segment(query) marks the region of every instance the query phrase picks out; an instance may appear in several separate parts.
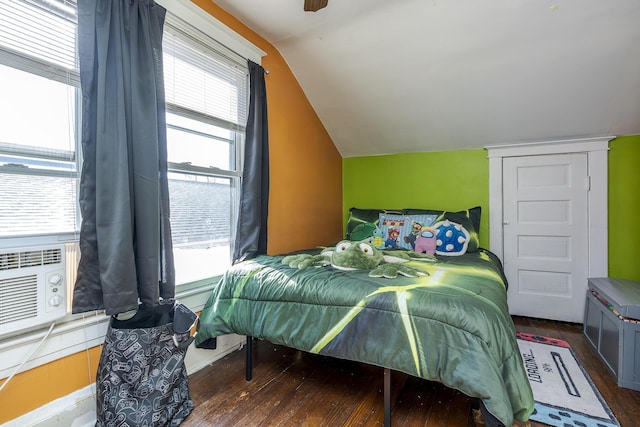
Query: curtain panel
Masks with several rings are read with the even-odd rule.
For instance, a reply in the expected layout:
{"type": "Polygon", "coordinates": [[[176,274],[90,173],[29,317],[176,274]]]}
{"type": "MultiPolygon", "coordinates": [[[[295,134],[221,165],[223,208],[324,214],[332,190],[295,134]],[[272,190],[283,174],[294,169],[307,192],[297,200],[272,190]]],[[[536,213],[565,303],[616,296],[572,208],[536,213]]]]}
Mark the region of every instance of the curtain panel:
{"type": "Polygon", "coordinates": [[[78,0],[79,53],[82,96],[82,127],[81,136],[83,159],[79,196],[82,221],[80,236],[81,256],[73,300],[73,313],[104,309],[109,315],[137,309],[139,302],[150,305],[158,304],[159,298],[172,298],[176,289],[169,215],[165,102],[163,79],[162,36],[166,10],[151,0],[78,0]]]}
{"type": "Polygon", "coordinates": [[[245,141],[245,151],[238,222],[232,260],[234,264],[243,260],[252,258],[261,254],[266,254],[267,248],[267,227],[269,184],[269,160],[268,137],[267,103],[265,81],[265,70],[258,64],[248,60],[250,80],[250,98],[245,141]]]}

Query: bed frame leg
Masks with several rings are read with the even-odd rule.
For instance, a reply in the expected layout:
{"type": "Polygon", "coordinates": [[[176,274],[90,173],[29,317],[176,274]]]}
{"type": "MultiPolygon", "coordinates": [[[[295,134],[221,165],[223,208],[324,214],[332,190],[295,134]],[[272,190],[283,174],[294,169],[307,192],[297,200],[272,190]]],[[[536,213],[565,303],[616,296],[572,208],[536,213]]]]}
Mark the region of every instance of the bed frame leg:
{"type": "Polygon", "coordinates": [[[246,381],[251,381],[252,379],[253,352],[253,336],[246,336],[246,350],[245,356],[246,354],[245,369],[245,375],[246,381]]]}
{"type": "Polygon", "coordinates": [[[472,407],[474,414],[474,420],[476,425],[484,424],[484,427],[505,427],[504,424],[489,412],[481,399],[477,398],[473,399],[472,407]]]}
{"type": "Polygon", "coordinates": [[[390,369],[386,368],[384,370],[384,385],[383,389],[384,397],[384,427],[391,427],[391,373],[390,369]]]}

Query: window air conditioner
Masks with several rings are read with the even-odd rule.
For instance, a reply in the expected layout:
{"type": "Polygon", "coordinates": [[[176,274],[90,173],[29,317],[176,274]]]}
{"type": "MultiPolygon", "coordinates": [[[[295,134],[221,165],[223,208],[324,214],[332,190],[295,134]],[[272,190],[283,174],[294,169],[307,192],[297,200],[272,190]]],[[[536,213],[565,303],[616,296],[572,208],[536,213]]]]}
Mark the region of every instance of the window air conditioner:
{"type": "Polygon", "coordinates": [[[43,325],[67,315],[65,244],[34,247],[27,247],[12,249],[0,249],[0,337],[9,334],[43,325]]]}

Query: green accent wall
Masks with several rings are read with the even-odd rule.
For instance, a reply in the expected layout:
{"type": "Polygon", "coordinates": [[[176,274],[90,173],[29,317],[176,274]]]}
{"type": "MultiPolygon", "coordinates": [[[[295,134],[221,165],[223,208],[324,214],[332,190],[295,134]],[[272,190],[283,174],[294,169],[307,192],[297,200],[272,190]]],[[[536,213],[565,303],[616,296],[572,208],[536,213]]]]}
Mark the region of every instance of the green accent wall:
{"type": "Polygon", "coordinates": [[[609,276],[614,277],[640,281],[640,252],[636,249],[640,244],[640,135],[618,137],[610,143],[610,149],[608,157],[608,177],[609,181],[608,202],[608,213],[609,276]]]}
{"type": "Polygon", "coordinates": [[[480,245],[487,248],[489,244],[488,221],[489,195],[488,191],[489,165],[486,151],[482,149],[439,152],[394,154],[390,155],[347,158],[343,158],[343,190],[344,224],[346,224],[350,207],[396,209],[408,208],[437,209],[452,211],[464,210],[477,206],[482,206],[480,237],[480,245]]]}
{"type": "MultiPolygon", "coordinates": [[[[379,156],[343,158],[343,225],[347,222],[349,207],[394,209],[411,208],[440,209],[454,211],[467,209],[476,206],[482,206],[482,217],[480,233],[480,246],[489,248],[488,226],[489,208],[488,180],[489,168],[486,150],[478,150],[396,154],[379,156]]],[[[640,255],[635,249],[640,243],[640,135],[618,137],[611,142],[608,158],[608,206],[609,276],[640,281],[640,255]]]]}

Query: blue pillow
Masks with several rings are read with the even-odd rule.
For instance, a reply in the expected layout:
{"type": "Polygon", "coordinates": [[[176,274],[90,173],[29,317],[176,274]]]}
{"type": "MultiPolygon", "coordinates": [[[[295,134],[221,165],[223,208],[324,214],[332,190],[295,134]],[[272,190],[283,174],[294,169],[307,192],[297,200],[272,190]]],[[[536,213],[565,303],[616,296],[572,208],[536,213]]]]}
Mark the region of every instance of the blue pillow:
{"type": "Polygon", "coordinates": [[[462,255],[467,252],[468,246],[471,239],[470,234],[462,225],[447,220],[440,221],[433,225],[433,227],[436,231],[436,254],[448,256],[457,256],[462,255]]]}

